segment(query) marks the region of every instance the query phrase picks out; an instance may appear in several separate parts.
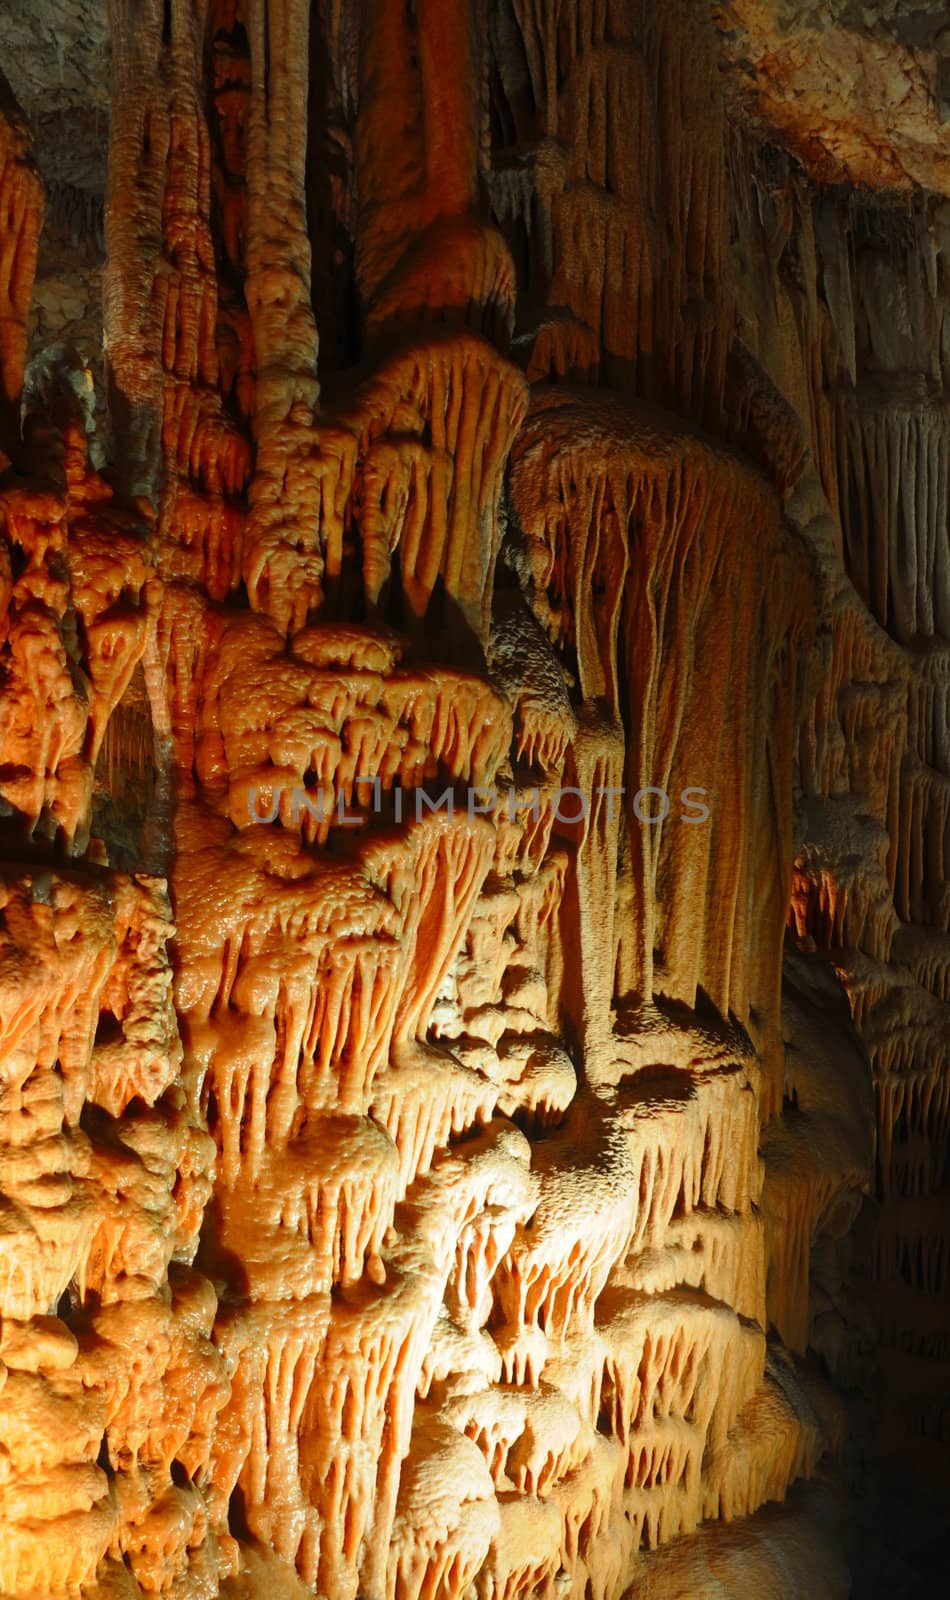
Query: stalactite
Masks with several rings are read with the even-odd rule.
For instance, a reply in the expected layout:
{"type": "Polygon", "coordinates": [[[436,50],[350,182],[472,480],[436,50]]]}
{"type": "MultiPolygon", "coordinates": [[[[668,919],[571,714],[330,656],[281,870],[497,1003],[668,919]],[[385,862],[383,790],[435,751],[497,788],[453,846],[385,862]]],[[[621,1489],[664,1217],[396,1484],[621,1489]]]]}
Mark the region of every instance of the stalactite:
{"type": "Polygon", "coordinates": [[[947,1420],[933,1399],[949,1345],[932,1303],[945,1292],[950,972],[950,572],[946,544],[949,234],[936,197],[894,204],[825,187],[746,115],[718,23],[659,0],[451,0],[110,0],[113,81],[104,276],[110,439],[86,361],[63,344],[27,351],[43,189],[23,115],[0,84],[0,1423],[0,1589],[19,1596],[321,1596],[331,1600],[619,1600],[680,1594],[844,1597],[846,1554],[820,1487],[855,1420],[845,1388],[873,1391],[884,1452],[910,1427],[940,1448],[947,1420]]]}
{"type": "Polygon", "coordinates": [[[9,461],[19,433],[17,416],[23,382],[27,344],[27,326],[43,211],[43,187],[31,156],[29,129],[5,78],[0,75],[0,201],[4,222],[0,262],[0,446],[9,461]]]}
{"type": "Polygon", "coordinates": [[[310,303],[310,244],[307,236],[304,185],[310,9],[304,0],[247,0],[247,35],[250,46],[251,83],[247,117],[247,220],[245,293],[255,354],[254,425],[255,463],[249,490],[249,512],[243,573],[253,607],[271,614],[281,627],[302,625],[320,600],[323,567],[319,520],[320,487],[324,473],[313,416],[320,389],[316,377],[317,335],[310,303]]]}
{"type": "Polygon", "coordinates": [[[362,7],[360,82],[361,97],[356,136],[361,201],[356,244],[356,272],[369,333],[416,321],[460,321],[494,338],[510,330],[515,295],[511,258],[500,232],[475,220],[479,134],[477,9],[466,0],[450,9],[428,0],[410,8],[384,0],[381,6],[362,7]],[[396,158],[393,162],[392,129],[404,133],[396,158]]]}
{"type": "Polygon", "coordinates": [[[610,381],[698,418],[721,415],[732,314],[723,290],[725,166],[722,105],[705,36],[690,34],[685,12],[673,5],[623,17],[616,8],[574,0],[566,6],[528,6],[516,0],[499,8],[506,17],[506,31],[498,36],[494,66],[507,112],[516,117],[526,100],[531,113],[511,148],[497,151],[491,179],[494,209],[502,224],[515,224],[529,241],[531,262],[525,287],[540,304],[568,310],[594,356],[585,363],[610,381]],[[520,55],[527,65],[528,88],[508,80],[520,55]],[[656,208],[665,205],[669,231],[655,225],[656,208]],[[511,29],[518,35],[518,50],[509,45],[511,29]]]}
{"type": "MultiPolygon", "coordinates": [[[[664,953],[663,985],[692,1005],[699,984],[725,1009],[747,1016],[750,998],[725,979],[724,947],[744,951],[746,933],[733,895],[744,874],[730,855],[734,844],[689,821],[697,814],[686,802],[714,795],[730,819],[733,842],[743,839],[755,806],[747,779],[763,758],[742,747],[727,699],[712,726],[708,700],[690,699],[690,682],[708,684],[708,675],[679,646],[678,619],[717,605],[721,552],[756,504],[763,532],[759,552],[771,538],[774,561],[783,559],[778,516],[765,485],[724,455],[706,454],[691,436],[665,435],[655,418],[554,391],[540,398],[514,453],[512,497],[528,543],[533,603],[539,619],[568,661],[583,694],[602,698],[631,732],[625,771],[627,820],[635,879],[653,885],[621,929],[621,980],[626,992],[652,997],[654,951],[664,953]],[[696,966],[697,899],[715,920],[716,976],[696,966]],[[669,816],[651,819],[651,799],[631,800],[658,788],[669,816]],[[685,594],[678,563],[688,561],[694,586],[685,594]],[[652,923],[661,906],[670,905],[670,925],[652,923]],[[621,695],[620,662],[627,672],[621,695]]],[[[742,683],[768,685],[768,673],[747,632],[714,639],[709,642],[719,661],[728,650],[732,665],[724,685],[727,693],[742,683]]],[[[776,626],[799,630],[805,619],[787,591],[774,597],[788,617],[776,626]]],[[[762,599],[768,593],[766,573],[747,562],[736,574],[737,585],[758,583],[762,599]]],[[[734,604],[750,616],[755,605],[751,589],[734,604]]],[[[765,706],[754,736],[746,729],[741,736],[767,739],[765,706]]],[[[783,915],[783,886],[776,884],[774,915],[783,915]]],[[[789,821],[776,816],[774,826],[788,837],[789,821]]],[[[775,648],[764,632],[757,649],[775,648]]]]}

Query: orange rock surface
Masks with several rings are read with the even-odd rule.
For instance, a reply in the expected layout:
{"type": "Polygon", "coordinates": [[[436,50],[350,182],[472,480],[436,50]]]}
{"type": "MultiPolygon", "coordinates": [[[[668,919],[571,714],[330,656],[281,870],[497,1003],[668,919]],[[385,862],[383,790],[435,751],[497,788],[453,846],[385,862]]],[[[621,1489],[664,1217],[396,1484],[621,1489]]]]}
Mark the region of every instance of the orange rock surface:
{"type": "MultiPolygon", "coordinates": [[[[81,350],[29,343],[45,189],[23,110],[0,87],[0,1590],[21,1600],[271,1600],[840,1600],[932,1571],[948,1547],[950,1167],[950,227],[930,124],[940,97],[926,71],[869,158],[877,116],[839,84],[816,146],[801,133],[818,93],[786,8],[737,1],[714,16],[681,0],[108,0],[113,85],[102,267],[107,406],[81,350]],[[823,188],[843,176],[887,190],[823,188]]],[[[824,19],[837,61],[856,48],[835,4],[824,19]]]]}

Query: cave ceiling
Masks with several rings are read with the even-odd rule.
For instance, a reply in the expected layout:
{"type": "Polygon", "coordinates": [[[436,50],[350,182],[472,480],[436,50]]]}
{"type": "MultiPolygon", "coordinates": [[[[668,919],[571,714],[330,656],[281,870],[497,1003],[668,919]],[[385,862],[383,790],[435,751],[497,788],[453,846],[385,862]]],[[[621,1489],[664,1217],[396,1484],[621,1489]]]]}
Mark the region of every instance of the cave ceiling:
{"type": "Polygon", "coordinates": [[[819,181],[903,190],[917,185],[946,195],[950,190],[950,18],[943,0],[882,0],[867,5],[859,0],[729,0],[714,10],[727,47],[731,92],[756,120],[795,153],[819,181]]]}

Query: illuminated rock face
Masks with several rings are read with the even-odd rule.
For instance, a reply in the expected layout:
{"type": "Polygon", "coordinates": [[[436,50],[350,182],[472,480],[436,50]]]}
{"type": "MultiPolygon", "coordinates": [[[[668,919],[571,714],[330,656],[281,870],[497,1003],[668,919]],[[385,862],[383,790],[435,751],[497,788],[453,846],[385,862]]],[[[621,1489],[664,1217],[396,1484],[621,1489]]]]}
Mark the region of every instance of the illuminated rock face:
{"type": "Polygon", "coordinates": [[[27,347],[44,197],[24,116],[6,92],[0,106],[0,1416],[0,1591],[15,1596],[320,1596],[322,1600],[674,1600],[675,1596],[844,1597],[861,1563],[896,1571],[860,1519],[895,1468],[931,1544],[941,1535],[920,1495],[945,1481],[950,1053],[950,233],[944,201],[919,193],[900,208],[812,188],[787,155],[732,117],[720,86],[721,36],[686,4],[437,0],[111,0],[113,82],[103,284],[111,441],[106,469],[85,352],[27,347]],[[856,1444],[872,1459],[849,1511],[842,1488],[856,1444]]]}

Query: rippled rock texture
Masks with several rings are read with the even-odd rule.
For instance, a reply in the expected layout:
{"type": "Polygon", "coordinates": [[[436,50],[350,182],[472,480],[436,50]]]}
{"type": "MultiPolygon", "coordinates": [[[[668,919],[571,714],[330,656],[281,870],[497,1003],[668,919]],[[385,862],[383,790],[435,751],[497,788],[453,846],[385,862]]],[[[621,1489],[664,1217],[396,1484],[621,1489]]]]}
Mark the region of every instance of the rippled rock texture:
{"type": "Polygon", "coordinates": [[[381,1600],[787,1600],[940,1593],[946,1558],[950,1379],[950,213],[939,122],[946,40],[893,6],[700,6],[669,0],[110,0],[108,6],[29,3],[0,26],[12,60],[0,120],[0,1591],[16,1597],[381,1600]],[[874,55],[908,74],[905,102],[815,89],[814,30],[838,63],[874,55]],[[83,297],[102,282],[102,331],[83,297]],[[69,227],[85,255],[62,267],[69,227]]]}

